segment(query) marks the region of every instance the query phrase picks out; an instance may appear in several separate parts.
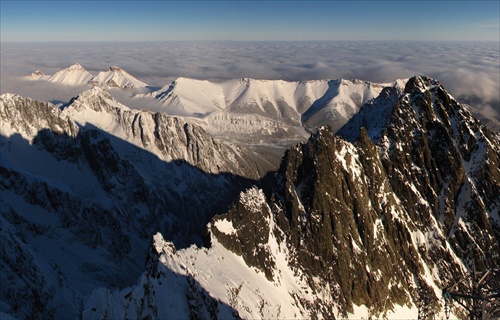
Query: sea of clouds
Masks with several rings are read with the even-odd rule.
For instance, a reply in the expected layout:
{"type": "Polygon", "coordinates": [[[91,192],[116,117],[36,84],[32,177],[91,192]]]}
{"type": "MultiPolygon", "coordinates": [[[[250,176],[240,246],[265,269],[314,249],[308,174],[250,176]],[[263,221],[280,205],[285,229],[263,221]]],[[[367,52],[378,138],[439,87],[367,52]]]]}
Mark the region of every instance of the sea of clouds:
{"type": "Polygon", "coordinates": [[[185,77],[198,79],[221,80],[237,78],[278,79],[293,81],[320,79],[359,79],[374,82],[389,82],[419,74],[430,76],[440,81],[454,97],[473,97],[474,106],[482,116],[500,121],[500,43],[496,42],[352,42],[346,41],[323,42],[178,42],[91,43],[1,43],[1,78],[0,93],[10,92],[47,101],[67,101],[84,89],[80,87],[64,88],[43,81],[35,82],[22,80],[22,76],[38,69],[48,75],[77,62],[94,75],[115,64],[156,89],[169,83],[177,77],[185,77]]]}

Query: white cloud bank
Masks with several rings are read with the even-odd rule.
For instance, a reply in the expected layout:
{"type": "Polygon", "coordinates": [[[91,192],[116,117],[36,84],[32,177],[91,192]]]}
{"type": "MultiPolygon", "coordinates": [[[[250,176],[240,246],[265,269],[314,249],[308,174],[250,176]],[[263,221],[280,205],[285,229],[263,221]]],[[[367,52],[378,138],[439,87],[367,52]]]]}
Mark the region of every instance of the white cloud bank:
{"type": "Polygon", "coordinates": [[[495,42],[345,42],[151,42],[119,43],[1,43],[1,92],[12,92],[42,100],[55,101],[66,101],[82,89],[61,90],[47,83],[22,81],[19,77],[40,68],[46,74],[50,74],[77,62],[94,74],[113,65],[121,67],[139,79],[155,87],[163,86],[178,77],[216,80],[244,78],[296,80],[354,78],[375,82],[389,82],[399,78],[405,78],[418,74],[423,74],[438,79],[456,98],[463,95],[480,97],[476,106],[489,115],[500,118],[499,104],[500,98],[500,72],[499,43],[495,42]]]}

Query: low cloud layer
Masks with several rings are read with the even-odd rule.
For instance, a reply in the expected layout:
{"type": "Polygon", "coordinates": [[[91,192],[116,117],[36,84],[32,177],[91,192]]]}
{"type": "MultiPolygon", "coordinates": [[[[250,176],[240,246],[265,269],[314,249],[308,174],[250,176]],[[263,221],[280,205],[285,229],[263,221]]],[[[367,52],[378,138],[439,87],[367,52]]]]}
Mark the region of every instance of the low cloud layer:
{"type": "Polygon", "coordinates": [[[146,42],[142,43],[121,43],[25,44],[3,43],[1,47],[1,92],[11,92],[51,101],[68,100],[75,90],[60,90],[46,84],[22,81],[19,77],[40,68],[46,74],[52,74],[65,67],[77,62],[94,74],[113,65],[120,66],[133,75],[154,87],[160,87],[179,77],[216,80],[237,78],[278,79],[293,81],[319,79],[355,78],[375,82],[389,82],[421,73],[437,79],[455,96],[476,96],[480,98],[477,104],[487,114],[499,117],[500,84],[499,43],[400,42],[191,42],[146,42]]]}

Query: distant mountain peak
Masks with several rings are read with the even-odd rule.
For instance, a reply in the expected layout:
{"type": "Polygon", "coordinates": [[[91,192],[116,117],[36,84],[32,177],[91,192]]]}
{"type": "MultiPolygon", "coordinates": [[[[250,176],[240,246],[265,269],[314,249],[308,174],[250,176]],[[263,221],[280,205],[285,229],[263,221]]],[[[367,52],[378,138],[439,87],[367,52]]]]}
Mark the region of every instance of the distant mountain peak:
{"type": "Polygon", "coordinates": [[[123,89],[128,89],[130,90],[136,88],[145,87],[149,86],[147,84],[139,80],[121,68],[117,66],[111,66],[107,72],[101,72],[89,81],[89,84],[96,86],[100,86],[117,87],[123,89]]]}
{"type": "Polygon", "coordinates": [[[71,71],[76,70],[80,71],[81,70],[86,70],[78,63],[76,63],[72,65],[67,68],[66,69],[66,70],[70,70],[71,71]]]}
{"type": "Polygon", "coordinates": [[[95,76],[87,71],[83,66],[78,63],[76,63],[66,68],[59,71],[52,76],[44,75],[39,69],[23,78],[29,80],[47,80],[51,82],[59,83],[67,85],[78,85],[89,84],[95,86],[117,87],[118,88],[130,90],[136,88],[147,87],[147,84],[139,80],[118,66],[113,66],[109,67],[108,71],[104,71],[100,72],[95,76]]]}
{"type": "Polygon", "coordinates": [[[120,68],[121,67],[115,66],[111,66],[109,69],[109,71],[116,72],[121,72],[124,70],[120,68]]]}
{"type": "Polygon", "coordinates": [[[37,69],[37,70],[31,73],[24,76],[23,78],[27,80],[45,80],[49,78],[49,76],[45,75],[41,70],[37,69]]]}
{"type": "Polygon", "coordinates": [[[78,85],[85,84],[94,76],[77,63],[59,71],[49,78],[48,77],[48,81],[59,83],[67,85],[78,85]]]}

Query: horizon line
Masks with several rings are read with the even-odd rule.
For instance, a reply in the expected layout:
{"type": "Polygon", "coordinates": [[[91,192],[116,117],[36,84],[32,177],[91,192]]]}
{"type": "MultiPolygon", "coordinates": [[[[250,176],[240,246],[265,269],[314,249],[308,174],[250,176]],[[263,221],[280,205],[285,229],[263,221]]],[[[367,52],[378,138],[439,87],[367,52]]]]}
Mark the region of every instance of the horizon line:
{"type": "Polygon", "coordinates": [[[500,43],[500,40],[442,40],[414,40],[392,39],[382,39],[378,40],[368,39],[362,40],[358,39],[354,40],[339,39],[335,40],[323,40],[319,39],[313,40],[219,40],[209,40],[203,39],[205,40],[53,40],[11,41],[4,41],[0,40],[0,43],[4,44],[8,44],[47,43],[125,43],[152,43],[167,42],[190,43],[208,43],[212,42],[237,43],[246,43],[265,42],[269,43],[273,42],[278,43],[289,43],[293,42],[297,43],[300,42],[304,43],[311,42],[326,42],[324,43],[333,42],[429,42],[427,43],[436,42],[472,42],[495,43],[500,43]]]}

